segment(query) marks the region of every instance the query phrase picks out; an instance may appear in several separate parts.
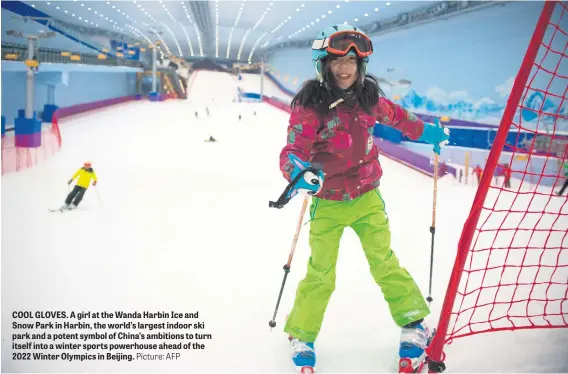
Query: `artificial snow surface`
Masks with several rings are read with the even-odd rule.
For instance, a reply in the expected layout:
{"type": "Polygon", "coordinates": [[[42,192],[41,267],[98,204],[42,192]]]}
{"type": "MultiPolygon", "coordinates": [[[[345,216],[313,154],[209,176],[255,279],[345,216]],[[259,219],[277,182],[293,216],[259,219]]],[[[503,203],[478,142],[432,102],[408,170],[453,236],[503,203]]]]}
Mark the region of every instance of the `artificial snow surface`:
{"type": "MultiPolygon", "coordinates": [[[[277,326],[271,331],[268,324],[272,317],[302,202],[298,196],[281,210],[268,208],[268,200],[276,200],[286,185],[278,167],[279,154],[286,141],[287,114],[265,104],[233,103],[236,82],[225,73],[198,72],[188,101],[133,102],[78,116],[61,123],[63,142],[61,153],[32,169],[2,177],[2,372],[103,372],[284,373],[292,370],[287,337],[282,331],[286,314],[291,310],[297,284],[304,277],[309,256],[308,224],[303,226],[276,320],[277,326]],[[201,340],[206,349],[183,351],[178,361],[12,361],[12,314],[14,310],[136,311],[197,312],[206,329],[197,332],[212,334],[212,340],[201,340]],[[50,214],[47,209],[61,206],[68,191],[67,181],[86,159],[92,161],[100,183],[89,189],[77,211],[50,214]],[[203,141],[212,135],[219,141],[213,144],[203,141]]],[[[371,277],[357,235],[346,229],[340,245],[336,284],[316,346],[320,373],[371,373],[396,371],[399,328],[394,324],[380,290],[371,277]]],[[[489,333],[460,339],[445,347],[447,372],[568,372],[567,329],[489,333]]],[[[433,184],[432,179],[381,156],[384,175],[380,186],[390,220],[393,250],[427,296],[428,292],[433,184]]],[[[456,247],[476,189],[445,176],[438,184],[432,314],[429,323],[435,326],[455,257],[456,247]]]]}

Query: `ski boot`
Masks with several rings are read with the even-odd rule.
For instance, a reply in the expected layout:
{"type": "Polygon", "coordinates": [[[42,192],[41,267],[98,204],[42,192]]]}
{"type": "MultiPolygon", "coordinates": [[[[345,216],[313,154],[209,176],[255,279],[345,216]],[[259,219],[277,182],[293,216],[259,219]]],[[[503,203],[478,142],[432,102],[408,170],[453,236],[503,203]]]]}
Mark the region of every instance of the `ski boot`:
{"type": "Polygon", "coordinates": [[[316,359],[314,347],[314,344],[309,342],[305,342],[295,338],[289,336],[292,359],[296,368],[296,373],[303,374],[311,374],[315,373],[315,367],[316,359]]]}
{"type": "Polygon", "coordinates": [[[427,359],[426,354],[426,349],[430,342],[430,332],[423,320],[419,320],[403,327],[401,333],[399,353],[399,373],[416,373],[421,372],[427,359]]]}

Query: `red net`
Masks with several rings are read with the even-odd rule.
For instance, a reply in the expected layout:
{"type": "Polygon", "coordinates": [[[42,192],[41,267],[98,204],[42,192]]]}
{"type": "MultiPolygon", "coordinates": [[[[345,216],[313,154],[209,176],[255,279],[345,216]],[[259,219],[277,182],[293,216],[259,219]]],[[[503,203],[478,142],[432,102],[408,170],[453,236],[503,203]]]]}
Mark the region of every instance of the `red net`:
{"type": "Polygon", "coordinates": [[[29,148],[25,147],[15,147],[15,136],[13,131],[8,133],[2,137],[1,171],[2,175],[8,173],[21,171],[36,166],[49,158],[58,152],[61,147],[61,137],[57,120],[50,124],[42,124],[41,145],[38,147],[29,148]]]}
{"type": "Polygon", "coordinates": [[[432,359],[440,361],[443,344],[456,338],[491,331],[519,329],[568,327],[568,206],[568,186],[562,196],[558,194],[568,177],[568,101],[568,7],[566,3],[546,2],[512,90],[469,216],[464,226],[458,247],[458,252],[432,349],[432,359]]]}

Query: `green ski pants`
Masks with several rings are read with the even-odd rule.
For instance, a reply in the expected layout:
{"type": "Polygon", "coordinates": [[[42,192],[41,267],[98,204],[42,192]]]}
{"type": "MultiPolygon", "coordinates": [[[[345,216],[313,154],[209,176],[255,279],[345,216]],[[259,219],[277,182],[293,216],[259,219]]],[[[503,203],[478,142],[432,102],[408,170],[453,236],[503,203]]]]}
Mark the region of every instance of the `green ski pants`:
{"type": "Polygon", "coordinates": [[[307,275],[298,285],[294,306],[287,319],[284,331],[294,337],[307,342],[314,342],[318,336],[329,300],[335,288],[336,272],[335,272],[340,240],[345,227],[350,226],[359,237],[373,277],[381,289],[395,323],[400,327],[425,317],[430,311],[420,290],[407,270],[401,267],[397,258],[390,247],[391,237],[388,218],[385,212],[385,205],[378,189],[368,192],[351,201],[334,201],[314,198],[310,208],[311,221],[309,239],[311,254],[307,268],[307,275]]]}

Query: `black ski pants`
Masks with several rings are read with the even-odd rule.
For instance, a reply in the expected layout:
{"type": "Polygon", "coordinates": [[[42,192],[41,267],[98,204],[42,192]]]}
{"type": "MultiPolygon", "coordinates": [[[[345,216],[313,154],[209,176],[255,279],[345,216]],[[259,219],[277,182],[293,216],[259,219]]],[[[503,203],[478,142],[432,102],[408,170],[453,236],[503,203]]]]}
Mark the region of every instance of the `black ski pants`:
{"type": "Polygon", "coordinates": [[[568,178],[567,178],[564,183],[562,188],[561,189],[558,193],[558,195],[563,195],[565,190],[568,188],[568,178]]]}
{"type": "Polygon", "coordinates": [[[83,198],[86,191],[86,188],[79,186],[75,185],[73,189],[68,195],[64,203],[68,205],[72,203],[77,206],[81,201],[83,198]]]}

